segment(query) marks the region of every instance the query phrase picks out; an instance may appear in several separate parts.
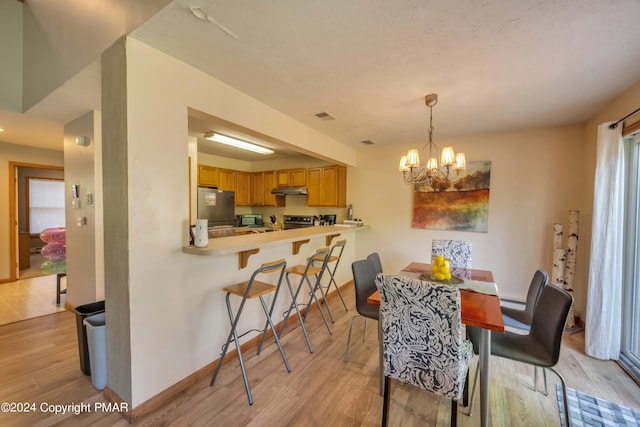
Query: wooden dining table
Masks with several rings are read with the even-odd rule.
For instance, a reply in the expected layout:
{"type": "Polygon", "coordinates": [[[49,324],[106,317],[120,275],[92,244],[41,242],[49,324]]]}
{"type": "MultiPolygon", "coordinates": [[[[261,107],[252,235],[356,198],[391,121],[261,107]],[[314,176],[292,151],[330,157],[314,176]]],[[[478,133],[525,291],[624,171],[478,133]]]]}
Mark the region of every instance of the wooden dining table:
{"type": "MultiPolygon", "coordinates": [[[[464,325],[480,328],[481,333],[479,349],[480,398],[481,426],[486,427],[489,423],[489,383],[490,377],[491,331],[504,333],[504,324],[500,308],[500,300],[498,295],[483,293],[460,288],[461,306],[461,320],[464,325]]],[[[477,282],[495,283],[491,272],[486,270],[456,268],[453,274],[477,282]]],[[[412,262],[399,273],[399,275],[418,275],[431,273],[431,264],[416,262],[412,262]]],[[[376,290],[367,300],[369,304],[380,305],[380,293],[376,290]]],[[[381,328],[379,328],[380,348],[380,368],[381,374],[383,369],[382,350],[382,337],[381,328]]],[[[381,378],[381,392],[383,389],[381,378]]]]}

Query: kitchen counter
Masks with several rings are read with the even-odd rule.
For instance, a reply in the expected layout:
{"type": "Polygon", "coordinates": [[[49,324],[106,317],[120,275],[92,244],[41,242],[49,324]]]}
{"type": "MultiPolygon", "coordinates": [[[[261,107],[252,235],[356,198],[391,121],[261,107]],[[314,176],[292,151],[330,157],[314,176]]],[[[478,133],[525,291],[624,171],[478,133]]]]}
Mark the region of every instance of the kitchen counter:
{"type": "Polygon", "coordinates": [[[369,228],[368,226],[350,227],[346,227],[338,225],[331,226],[318,226],[262,233],[254,233],[210,239],[207,247],[197,247],[192,245],[183,247],[183,252],[190,254],[204,256],[217,256],[238,253],[239,259],[239,269],[244,268],[247,264],[248,257],[256,253],[262,248],[289,242],[292,243],[292,253],[297,254],[301,245],[308,243],[311,237],[317,237],[326,236],[326,245],[329,246],[332,239],[343,233],[359,231],[369,228]]]}

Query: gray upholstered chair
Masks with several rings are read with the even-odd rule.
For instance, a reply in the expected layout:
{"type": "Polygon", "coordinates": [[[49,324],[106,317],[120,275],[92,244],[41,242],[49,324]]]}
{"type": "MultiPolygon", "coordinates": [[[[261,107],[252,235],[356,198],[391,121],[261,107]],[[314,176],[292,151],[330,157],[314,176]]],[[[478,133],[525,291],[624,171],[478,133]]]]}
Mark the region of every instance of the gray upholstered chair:
{"type": "Polygon", "coordinates": [[[364,317],[365,321],[363,336],[363,340],[366,334],[367,319],[379,320],[379,306],[367,303],[368,296],[372,294],[376,289],[375,280],[378,273],[376,269],[375,263],[368,259],[356,261],[352,263],[352,269],[356,299],[356,309],[358,313],[351,318],[348,337],[344,358],[346,362],[348,359],[348,354],[351,337],[353,322],[356,317],[364,317]]]}
{"type": "MultiPolygon", "coordinates": [[[[502,315],[505,326],[519,330],[528,332],[532,321],[534,310],[543,289],[548,282],[548,274],[542,269],[538,269],[534,274],[528,289],[524,309],[513,308],[505,306],[501,306],[502,315]]],[[[538,369],[534,366],[534,389],[538,389],[538,369]]],[[[546,375],[546,371],[543,369],[544,394],[548,395],[546,375]]]]}
{"type": "Polygon", "coordinates": [[[458,289],[448,285],[438,284],[401,276],[379,274],[376,279],[376,285],[381,295],[380,318],[382,328],[383,342],[384,401],[382,425],[387,426],[391,391],[390,386],[390,378],[433,392],[444,397],[451,399],[451,425],[456,425],[457,417],[457,401],[462,398],[469,362],[473,354],[471,343],[463,339],[462,332],[460,294],[458,289]]]}
{"type": "Polygon", "coordinates": [[[373,252],[367,256],[367,259],[373,262],[375,266],[377,274],[378,273],[382,273],[383,269],[380,257],[378,253],[377,252],[373,252]]]}
{"type": "MultiPolygon", "coordinates": [[[[569,426],[569,419],[565,379],[554,368],[559,359],[563,332],[570,309],[573,303],[573,297],[566,291],[554,285],[549,285],[544,287],[535,308],[528,335],[519,334],[507,331],[502,334],[491,334],[491,351],[493,355],[528,364],[535,366],[549,369],[559,377],[562,385],[565,412],[566,426],[569,426]]],[[[467,328],[475,352],[479,351],[480,332],[477,328],[467,328]]],[[[470,405],[473,400],[473,392],[470,405]]]]}
{"type": "Polygon", "coordinates": [[[520,309],[503,306],[501,307],[502,315],[505,325],[514,328],[526,331],[529,330],[533,316],[534,310],[544,287],[548,282],[548,274],[542,269],[538,269],[534,274],[528,289],[525,305],[524,309],[520,309]]]}

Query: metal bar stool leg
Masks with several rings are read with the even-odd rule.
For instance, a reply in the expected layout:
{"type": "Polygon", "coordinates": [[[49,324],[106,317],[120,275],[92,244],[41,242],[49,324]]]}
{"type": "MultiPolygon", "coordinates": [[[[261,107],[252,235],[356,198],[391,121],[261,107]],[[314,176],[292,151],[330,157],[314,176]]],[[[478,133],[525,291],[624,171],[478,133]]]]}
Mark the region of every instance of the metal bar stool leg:
{"type": "MultiPolygon", "coordinates": [[[[304,276],[303,279],[304,281],[305,279],[311,292],[311,297],[309,302],[307,305],[307,310],[304,317],[305,319],[309,311],[309,307],[314,300],[319,310],[326,327],[330,335],[332,335],[332,331],[330,326],[324,313],[320,305],[315,292],[319,284],[319,279],[316,275],[316,286],[312,285],[309,279],[309,276],[304,276]]],[[[325,299],[324,294],[320,288],[321,293],[325,299]]],[[[329,310],[328,304],[327,309],[329,310]]]]}
{"type": "MultiPolygon", "coordinates": [[[[263,298],[260,295],[259,299],[261,303],[264,312],[267,317],[267,322],[273,334],[278,348],[288,372],[292,372],[281,344],[270,316],[263,298]]],[[[264,338],[264,332],[263,335],[264,338]]]]}
{"type": "MultiPolygon", "coordinates": [[[[319,301],[317,299],[317,295],[315,294],[319,289],[328,312],[329,317],[332,323],[335,323],[328,303],[326,294],[325,294],[322,286],[317,275],[315,277],[316,281],[316,285],[315,285],[310,293],[310,297],[309,302],[305,305],[307,305],[307,310],[305,311],[304,318],[305,322],[308,314],[311,303],[315,300],[317,304],[319,309],[320,309],[319,301]]],[[[323,316],[324,319],[324,313],[323,316]]],[[[326,319],[325,322],[326,324],[326,319]]]]}
{"type": "MultiPolygon", "coordinates": [[[[278,282],[275,292],[268,314],[268,319],[263,329],[263,333],[258,347],[257,354],[260,355],[262,348],[266,335],[268,323],[268,320],[272,319],[273,314],[278,295],[279,294],[282,282],[282,275],[278,282]]],[[[272,332],[277,336],[274,329],[272,332]]],[[[278,338],[279,340],[279,335],[278,338]]]]}
{"type": "Polygon", "coordinates": [[[342,303],[345,309],[345,311],[349,311],[348,310],[346,303],[338,286],[335,280],[335,276],[334,275],[337,269],[340,259],[341,258],[338,258],[335,263],[332,271],[329,265],[327,268],[330,278],[329,284],[327,288],[327,294],[329,293],[331,286],[331,284],[333,284],[342,303]]]}
{"type": "Polygon", "coordinates": [[[235,342],[242,373],[249,404],[253,405],[253,400],[249,385],[241,350],[239,340],[236,329],[237,324],[245,302],[244,298],[234,319],[229,299],[230,294],[227,292],[226,299],[226,304],[231,326],[231,331],[223,348],[223,351],[209,386],[213,386],[221,368],[230,343],[233,338],[234,342],[235,342]]]}
{"type": "Polygon", "coordinates": [[[292,303],[287,311],[282,323],[278,336],[280,337],[286,325],[287,321],[292,309],[295,310],[298,318],[309,349],[310,353],[313,353],[312,347],[306,330],[302,316],[301,316],[297,306],[297,298],[302,286],[303,277],[298,286],[296,291],[294,292],[289,279],[289,272],[286,275],[286,280],[290,293],[292,297],[292,303]]]}

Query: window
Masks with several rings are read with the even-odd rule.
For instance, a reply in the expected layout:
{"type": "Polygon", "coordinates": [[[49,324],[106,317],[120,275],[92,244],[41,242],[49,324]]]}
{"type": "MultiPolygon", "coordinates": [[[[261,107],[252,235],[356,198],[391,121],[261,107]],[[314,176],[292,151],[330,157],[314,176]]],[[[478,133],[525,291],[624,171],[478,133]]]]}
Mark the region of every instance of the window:
{"type": "Polygon", "coordinates": [[[65,226],[64,180],[37,178],[27,178],[27,221],[30,234],[39,234],[45,229],[65,226]]]}
{"type": "Polygon", "coordinates": [[[626,269],[623,273],[623,308],[622,337],[620,361],[630,374],[640,381],[640,133],[625,138],[625,156],[628,160],[627,191],[626,211],[628,216],[625,220],[626,237],[624,253],[626,269]]]}

